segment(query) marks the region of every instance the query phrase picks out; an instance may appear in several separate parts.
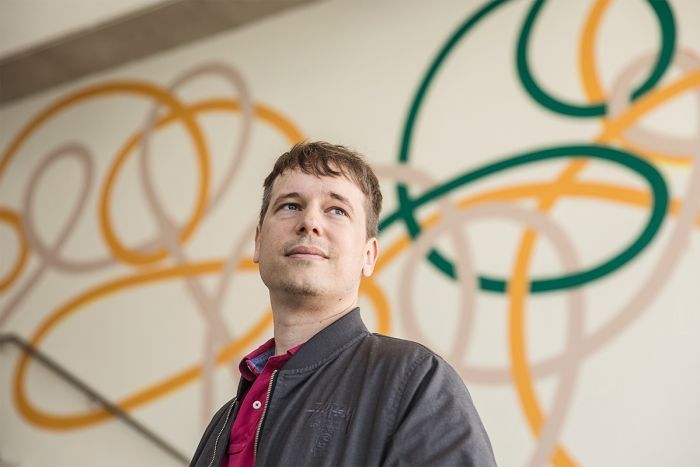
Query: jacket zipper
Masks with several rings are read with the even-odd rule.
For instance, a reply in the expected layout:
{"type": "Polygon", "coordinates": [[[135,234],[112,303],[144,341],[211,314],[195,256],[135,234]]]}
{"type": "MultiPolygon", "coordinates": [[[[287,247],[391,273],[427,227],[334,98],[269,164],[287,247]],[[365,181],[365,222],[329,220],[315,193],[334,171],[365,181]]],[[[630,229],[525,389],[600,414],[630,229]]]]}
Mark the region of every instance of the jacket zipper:
{"type": "Polygon", "coordinates": [[[267,413],[269,404],[271,397],[272,391],[275,381],[278,370],[273,370],[273,371],[267,393],[265,404],[262,415],[258,424],[255,437],[254,446],[254,461],[256,460],[258,447],[261,430],[265,417],[267,413]]]}
{"type": "Polygon", "coordinates": [[[216,457],[216,453],[219,440],[221,436],[227,425],[228,420],[233,412],[233,409],[237,401],[238,400],[234,397],[223,424],[216,438],[210,463],[209,462],[208,467],[213,467],[214,461],[216,457]]]}

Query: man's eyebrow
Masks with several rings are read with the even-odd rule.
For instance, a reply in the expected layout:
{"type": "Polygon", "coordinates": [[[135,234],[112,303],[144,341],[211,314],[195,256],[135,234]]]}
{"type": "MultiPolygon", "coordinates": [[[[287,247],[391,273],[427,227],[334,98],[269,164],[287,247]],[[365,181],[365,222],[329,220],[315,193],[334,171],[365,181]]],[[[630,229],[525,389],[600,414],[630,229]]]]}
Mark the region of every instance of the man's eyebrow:
{"type": "Polygon", "coordinates": [[[292,192],[284,194],[283,194],[277,197],[274,202],[273,205],[275,205],[281,201],[287,199],[297,199],[301,198],[301,195],[297,192],[292,192]]]}

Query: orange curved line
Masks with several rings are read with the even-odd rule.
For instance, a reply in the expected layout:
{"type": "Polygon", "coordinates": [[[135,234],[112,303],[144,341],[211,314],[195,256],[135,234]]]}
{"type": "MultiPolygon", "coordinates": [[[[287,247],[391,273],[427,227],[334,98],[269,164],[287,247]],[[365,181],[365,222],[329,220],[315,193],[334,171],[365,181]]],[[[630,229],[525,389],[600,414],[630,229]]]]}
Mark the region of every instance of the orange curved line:
{"type": "MultiPolygon", "coordinates": [[[[292,121],[278,111],[263,103],[255,103],[253,109],[253,115],[274,128],[281,131],[288,141],[293,144],[301,141],[305,138],[303,134],[292,122],[292,121]]],[[[212,99],[202,101],[194,105],[192,109],[196,114],[215,111],[236,112],[240,112],[240,103],[235,99],[212,99]]]]}
{"type": "Polygon", "coordinates": [[[588,98],[589,102],[601,102],[605,100],[605,94],[602,88],[595,63],[595,39],[604,14],[610,4],[609,0],[597,0],[591,9],[584,24],[579,50],[579,67],[585,94],[588,98]]]}
{"type": "Polygon", "coordinates": [[[377,332],[383,334],[389,334],[391,326],[391,316],[389,304],[385,294],[381,288],[372,277],[363,277],[359,289],[360,293],[368,296],[373,304],[377,320],[377,332]]]}
{"type": "Polygon", "coordinates": [[[620,136],[623,132],[640,118],[651,110],[669,100],[687,91],[700,86],[700,71],[696,70],[687,74],[676,81],[664,87],[652,90],[637,100],[622,114],[616,118],[605,122],[603,130],[596,141],[602,142],[611,141],[620,136]]]}
{"type": "MultiPolygon", "coordinates": [[[[507,290],[507,296],[510,304],[509,325],[511,369],[518,396],[530,428],[537,437],[540,433],[545,420],[535,390],[530,366],[527,360],[527,354],[524,331],[525,315],[524,305],[526,296],[529,289],[528,272],[530,260],[537,235],[535,231],[528,227],[523,236],[515,261],[512,275],[507,290]]],[[[577,464],[559,443],[555,448],[551,458],[553,464],[559,466],[568,466],[577,464]]],[[[541,196],[537,209],[542,212],[547,212],[559,197],[551,193],[541,196]]],[[[573,162],[571,172],[564,171],[564,175],[558,183],[569,184],[577,172],[572,171],[582,166],[573,162]]]]}
{"type": "MultiPolygon", "coordinates": [[[[138,285],[175,279],[195,275],[218,273],[224,266],[223,261],[210,261],[185,265],[123,277],[106,283],[89,290],[60,307],[41,324],[30,340],[30,344],[37,347],[51,329],[71,315],[80,311],[88,304],[138,285]]],[[[20,413],[29,421],[42,427],[59,430],[83,427],[113,417],[111,413],[101,408],[91,410],[81,414],[54,415],[38,409],[31,404],[26,395],[25,382],[30,356],[23,352],[16,369],[14,381],[14,401],[20,413]]],[[[149,386],[118,402],[117,405],[124,410],[130,410],[164,395],[193,381],[201,375],[201,365],[194,365],[158,383],[149,386]]],[[[271,313],[266,313],[255,325],[240,337],[218,352],[217,364],[224,363],[255,341],[259,336],[271,323],[271,313]]],[[[238,264],[238,270],[256,270],[248,266],[251,262],[246,260],[238,264]]]]}
{"type": "Polygon", "coordinates": [[[27,240],[23,230],[19,214],[8,209],[0,208],[0,219],[8,223],[16,232],[19,244],[19,254],[15,263],[5,278],[0,279],[0,292],[11,286],[20,275],[26,264],[29,250],[27,240]]]}
{"type": "Polygon", "coordinates": [[[150,96],[162,103],[168,103],[173,101],[172,97],[163,89],[152,84],[144,82],[128,81],[130,82],[117,82],[103,83],[87,87],[59,99],[42,111],[20,130],[0,158],[0,179],[7,166],[23,144],[40,126],[57,113],[77,102],[104,94],[123,92],[150,96]]]}

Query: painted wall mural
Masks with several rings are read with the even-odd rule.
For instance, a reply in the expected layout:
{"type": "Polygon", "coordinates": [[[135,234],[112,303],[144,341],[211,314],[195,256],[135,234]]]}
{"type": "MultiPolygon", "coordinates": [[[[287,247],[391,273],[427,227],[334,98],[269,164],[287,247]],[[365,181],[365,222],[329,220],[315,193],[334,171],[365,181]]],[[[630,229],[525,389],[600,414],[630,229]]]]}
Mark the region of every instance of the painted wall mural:
{"type": "MultiPolygon", "coordinates": [[[[360,284],[363,314],[375,331],[418,340],[446,356],[471,390],[503,465],[698,465],[700,453],[688,434],[700,428],[700,405],[688,396],[700,389],[700,379],[692,369],[700,352],[696,284],[700,266],[697,244],[700,221],[700,108],[700,36],[687,33],[694,2],[596,0],[587,2],[497,0],[451,7],[442,20],[451,30],[436,28],[426,50],[395,59],[416,72],[401,78],[399,114],[375,133],[368,129],[337,134],[323,112],[277,98],[273,85],[292,95],[307,75],[286,81],[237,60],[201,60],[201,51],[249,41],[235,33],[186,54],[187,61],[163,66],[166,79],[124,78],[125,73],[80,83],[58,94],[3,110],[0,149],[0,225],[3,232],[0,277],[0,333],[14,333],[53,356],[185,452],[193,450],[204,421],[232,393],[238,358],[271,334],[271,316],[250,255],[262,180],[277,155],[293,142],[333,135],[359,146],[364,134],[373,146],[394,148],[387,156],[368,154],[381,179],[387,201],[380,222],[381,256],[374,275],[360,284]],[[568,46],[576,80],[545,73],[556,68],[557,33],[568,46]],[[637,386],[645,368],[654,376],[663,381],[637,386]],[[636,14],[644,18],[630,31],[626,22],[636,14]],[[577,85],[583,98],[568,98],[577,85]],[[658,427],[651,423],[663,411],[658,427]]],[[[111,412],[53,392],[53,383],[26,353],[2,354],[7,416],[0,433],[19,448],[2,447],[20,461],[27,446],[54,438],[76,440],[114,422],[111,412]]],[[[382,6],[331,2],[243,33],[266,38],[284,23],[293,29],[327,20],[382,15],[382,6]]],[[[392,74],[385,58],[367,58],[371,46],[361,43],[357,55],[381,63],[368,74],[392,74]]],[[[388,102],[386,89],[365,89],[367,102],[388,102]]],[[[367,36],[375,41],[391,34],[369,24],[367,36]]],[[[343,59],[319,54],[318,62],[342,67],[343,59]]],[[[344,90],[319,87],[319,101],[344,90]]],[[[413,14],[431,7],[417,3],[404,7],[413,14]]],[[[372,121],[372,114],[348,111],[356,118],[372,121]]],[[[68,452],[66,466],[83,458],[68,452]]],[[[120,465],[96,456],[98,465],[120,465]]]]}

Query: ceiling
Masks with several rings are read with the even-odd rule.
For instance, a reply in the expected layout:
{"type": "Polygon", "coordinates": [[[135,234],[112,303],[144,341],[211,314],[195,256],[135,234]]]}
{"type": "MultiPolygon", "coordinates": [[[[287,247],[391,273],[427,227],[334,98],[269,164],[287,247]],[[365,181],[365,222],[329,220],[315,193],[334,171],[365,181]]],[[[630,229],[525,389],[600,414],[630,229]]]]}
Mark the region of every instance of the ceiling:
{"type": "Polygon", "coordinates": [[[58,1],[40,0],[2,0],[3,13],[0,17],[0,105],[86,75],[137,59],[263,18],[315,0],[62,0],[58,1]]]}

